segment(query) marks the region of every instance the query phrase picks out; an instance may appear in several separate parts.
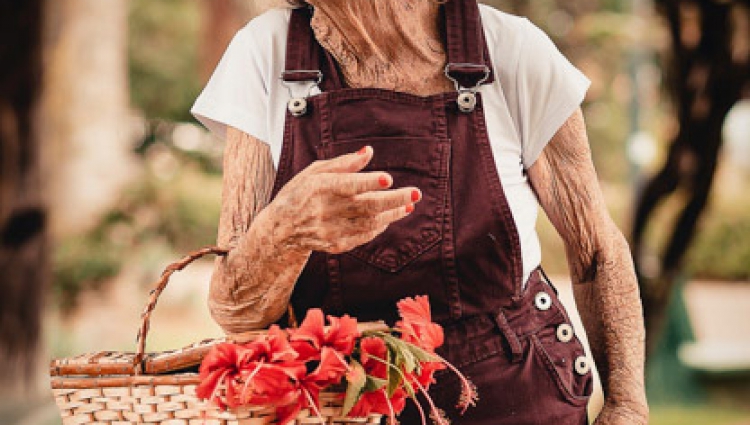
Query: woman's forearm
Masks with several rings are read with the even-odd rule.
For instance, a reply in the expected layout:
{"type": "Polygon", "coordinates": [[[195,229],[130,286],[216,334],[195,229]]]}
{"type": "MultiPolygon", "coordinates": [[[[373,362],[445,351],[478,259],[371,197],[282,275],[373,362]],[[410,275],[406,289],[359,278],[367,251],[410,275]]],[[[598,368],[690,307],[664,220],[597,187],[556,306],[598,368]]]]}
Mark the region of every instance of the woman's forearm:
{"type": "Polygon", "coordinates": [[[644,330],[642,312],[634,269],[626,241],[608,214],[592,162],[582,114],[579,110],[563,125],[529,171],[529,177],[542,207],[564,241],[576,300],[594,358],[601,376],[605,393],[605,406],[596,422],[603,424],[647,424],[648,412],[644,389],[644,330]]]}
{"type": "Polygon", "coordinates": [[[230,127],[227,131],[225,155],[221,214],[218,235],[218,245],[231,250],[227,256],[216,260],[209,293],[209,308],[216,322],[228,333],[235,333],[263,327],[277,319],[285,310],[294,283],[307,258],[304,252],[283,246],[271,213],[267,209],[276,174],[268,145],[245,133],[230,127]]]}
{"type": "Polygon", "coordinates": [[[604,409],[598,421],[608,424],[645,424],[649,420],[643,379],[644,373],[645,333],[638,287],[627,242],[619,230],[612,224],[602,237],[608,241],[600,246],[594,256],[592,281],[573,286],[577,305],[582,306],[580,313],[600,375],[606,396],[605,402],[616,407],[612,409],[604,409]]]}
{"type": "Polygon", "coordinates": [[[284,236],[278,234],[279,226],[274,222],[270,208],[262,211],[253,221],[249,230],[240,237],[237,244],[226,257],[217,259],[212,279],[209,297],[209,305],[212,315],[218,324],[228,333],[236,333],[263,328],[275,321],[285,312],[295,283],[311,252],[283,244],[284,236]]]}

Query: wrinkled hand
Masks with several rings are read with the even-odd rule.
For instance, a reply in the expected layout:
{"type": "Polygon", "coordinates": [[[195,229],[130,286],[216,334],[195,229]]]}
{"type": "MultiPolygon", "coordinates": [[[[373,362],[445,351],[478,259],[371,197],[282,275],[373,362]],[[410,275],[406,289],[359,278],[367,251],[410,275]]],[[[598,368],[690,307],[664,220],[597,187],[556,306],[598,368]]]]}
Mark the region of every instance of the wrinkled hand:
{"type": "Polygon", "coordinates": [[[647,405],[639,406],[639,408],[635,409],[622,405],[618,405],[606,402],[603,407],[594,424],[595,425],[644,425],[648,424],[648,409],[647,405]]]}
{"type": "Polygon", "coordinates": [[[413,211],[415,203],[421,199],[421,192],[415,187],[392,189],[393,179],[387,172],[361,172],[373,158],[373,149],[368,146],[358,152],[315,162],[299,173],[284,186],[269,206],[274,223],[274,232],[281,236],[281,243],[294,249],[335,253],[343,253],[370,241],[380,234],[392,223],[406,216],[413,211]]]}

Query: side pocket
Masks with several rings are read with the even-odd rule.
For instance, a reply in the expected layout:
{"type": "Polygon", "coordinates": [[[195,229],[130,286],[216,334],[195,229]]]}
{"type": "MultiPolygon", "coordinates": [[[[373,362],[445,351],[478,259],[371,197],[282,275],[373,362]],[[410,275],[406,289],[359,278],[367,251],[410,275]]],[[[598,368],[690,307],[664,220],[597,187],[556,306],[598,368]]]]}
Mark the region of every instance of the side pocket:
{"type": "Polygon", "coordinates": [[[548,373],[558,387],[564,399],[573,404],[582,405],[587,403],[593,388],[593,380],[591,370],[584,374],[579,374],[576,370],[575,361],[581,356],[585,356],[585,352],[579,340],[575,337],[567,342],[562,342],[557,339],[555,333],[556,327],[548,326],[530,337],[536,352],[548,373]]]}

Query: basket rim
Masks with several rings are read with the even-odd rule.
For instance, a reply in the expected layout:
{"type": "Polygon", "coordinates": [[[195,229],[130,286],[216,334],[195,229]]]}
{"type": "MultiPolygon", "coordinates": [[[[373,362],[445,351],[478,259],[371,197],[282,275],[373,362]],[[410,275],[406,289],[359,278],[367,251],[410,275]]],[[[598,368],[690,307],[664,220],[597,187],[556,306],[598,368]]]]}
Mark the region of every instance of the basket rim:
{"type": "Polygon", "coordinates": [[[198,373],[186,373],[182,374],[162,375],[115,376],[113,377],[52,377],[50,380],[50,385],[52,389],[74,389],[79,390],[97,388],[132,387],[137,386],[151,386],[168,385],[179,386],[196,385],[200,384],[200,379],[198,373]]]}

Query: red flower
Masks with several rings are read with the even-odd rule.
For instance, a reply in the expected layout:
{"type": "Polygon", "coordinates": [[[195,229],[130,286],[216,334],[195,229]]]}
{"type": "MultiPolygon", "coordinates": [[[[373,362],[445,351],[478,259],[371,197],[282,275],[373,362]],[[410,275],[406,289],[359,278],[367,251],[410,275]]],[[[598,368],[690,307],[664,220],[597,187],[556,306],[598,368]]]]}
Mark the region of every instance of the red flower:
{"type": "MultiPolygon", "coordinates": [[[[407,392],[400,386],[394,393],[392,397],[388,399],[385,387],[377,390],[363,393],[350,411],[349,416],[356,417],[365,417],[372,413],[379,413],[393,417],[404,409],[407,396],[407,392]]],[[[387,379],[388,373],[388,350],[386,344],[381,338],[373,337],[367,337],[360,340],[360,362],[365,370],[366,375],[382,379],[387,379]]]]}
{"type": "Polygon", "coordinates": [[[253,360],[264,360],[275,363],[282,362],[289,362],[298,358],[298,354],[289,343],[288,336],[278,325],[272,325],[269,329],[266,335],[261,336],[253,341],[247,344],[247,347],[253,351],[253,360]]]}
{"type": "Polygon", "coordinates": [[[240,373],[244,359],[248,356],[248,352],[247,348],[235,344],[223,343],[214,347],[205,357],[200,367],[199,374],[201,382],[196,389],[196,395],[201,399],[207,399],[215,401],[221,408],[226,408],[226,404],[220,399],[216,393],[216,388],[222,381],[226,384],[232,383],[240,373]]]}
{"type": "Polygon", "coordinates": [[[305,318],[298,329],[290,331],[290,344],[299,355],[299,359],[305,361],[319,359],[323,347],[330,347],[344,355],[350,355],[360,334],[357,328],[357,320],[346,315],[340,318],[328,316],[330,327],[325,328],[323,312],[319,309],[310,309],[305,318]]]}
{"type": "Polygon", "coordinates": [[[338,318],[333,316],[328,316],[330,325],[326,334],[326,344],[342,354],[347,355],[351,354],[360,335],[357,325],[357,320],[347,315],[338,318]]]}
{"type": "Polygon", "coordinates": [[[304,363],[296,360],[297,354],[289,344],[286,333],[274,324],[269,330],[267,334],[247,344],[242,345],[225,343],[217,345],[206,356],[200,367],[201,384],[196,388],[196,394],[199,398],[212,400],[222,407],[236,407],[248,403],[272,405],[288,404],[295,397],[293,393],[297,390],[299,381],[304,377],[306,370],[304,363]],[[223,399],[216,390],[220,383],[224,385],[226,393],[223,399]]]}
{"type": "Polygon", "coordinates": [[[404,298],[397,303],[398,310],[402,320],[396,323],[396,327],[402,332],[401,337],[404,341],[414,344],[430,352],[434,352],[435,349],[443,344],[444,340],[443,330],[441,326],[432,322],[429,301],[427,296],[418,296],[414,298],[404,298]]]}
{"type": "Polygon", "coordinates": [[[407,394],[402,388],[398,388],[394,393],[392,397],[388,399],[385,387],[378,390],[363,393],[358,401],[352,408],[348,415],[351,417],[366,417],[373,413],[377,413],[392,417],[400,413],[404,409],[406,402],[407,394]]]}
{"type": "Polygon", "coordinates": [[[360,362],[364,368],[367,375],[383,379],[387,378],[388,366],[386,363],[387,359],[387,348],[385,343],[382,339],[375,337],[368,337],[362,339],[360,343],[360,362]]]}
{"type": "Polygon", "coordinates": [[[216,402],[222,408],[249,405],[261,405],[275,408],[277,423],[283,425],[293,420],[302,409],[308,408],[317,416],[322,416],[319,405],[320,392],[326,388],[340,383],[345,376],[358,396],[348,415],[362,418],[373,413],[387,415],[395,422],[395,416],[404,409],[409,388],[424,395],[429,402],[431,414],[440,418],[440,411],[433,403],[426,390],[434,381],[434,372],[447,367],[459,375],[462,381],[462,395],[458,406],[463,410],[476,402],[476,391],[469,381],[456,369],[435,354],[435,349],[443,344],[443,327],[432,322],[429,302],[426,296],[402,299],[397,305],[402,320],[396,323],[401,342],[391,336],[377,332],[361,340],[356,319],[346,316],[340,318],[328,316],[329,327],[321,309],[310,309],[299,329],[285,331],[274,325],[268,330],[267,334],[247,344],[218,344],[207,354],[200,368],[201,383],[196,390],[198,397],[216,402]],[[358,342],[358,363],[350,367],[349,360],[358,342]],[[433,354],[434,359],[427,359],[423,350],[433,354]],[[389,378],[398,380],[389,383],[389,378]]]}
{"type": "Polygon", "coordinates": [[[319,395],[322,390],[330,385],[339,383],[347,371],[348,365],[342,357],[336,351],[329,347],[323,347],[321,351],[321,358],[317,368],[307,375],[303,374],[298,380],[299,384],[294,391],[288,394],[290,398],[289,402],[277,404],[276,413],[278,423],[282,425],[295,418],[302,408],[310,408],[314,413],[319,414],[319,395]]]}
{"type": "Polygon", "coordinates": [[[302,379],[302,386],[310,395],[314,404],[319,406],[319,394],[321,390],[329,386],[340,383],[342,379],[349,369],[347,362],[339,353],[330,347],[323,347],[321,354],[321,359],[317,368],[302,379]]]}
{"type": "Polygon", "coordinates": [[[297,362],[285,364],[268,364],[261,361],[251,363],[249,368],[243,370],[232,387],[232,398],[228,390],[227,400],[236,400],[238,404],[234,406],[228,402],[231,408],[249,404],[274,406],[285,405],[293,402],[298,398],[299,382],[306,372],[304,364],[297,362]]]}
{"type": "Polygon", "coordinates": [[[319,358],[322,342],[325,338],[324,316],[322,310],[318,309],[309,309],[299,328],[290,330],[290,342],[292,346],[299,355],[300,359],[305,361],[319,358]]]}

